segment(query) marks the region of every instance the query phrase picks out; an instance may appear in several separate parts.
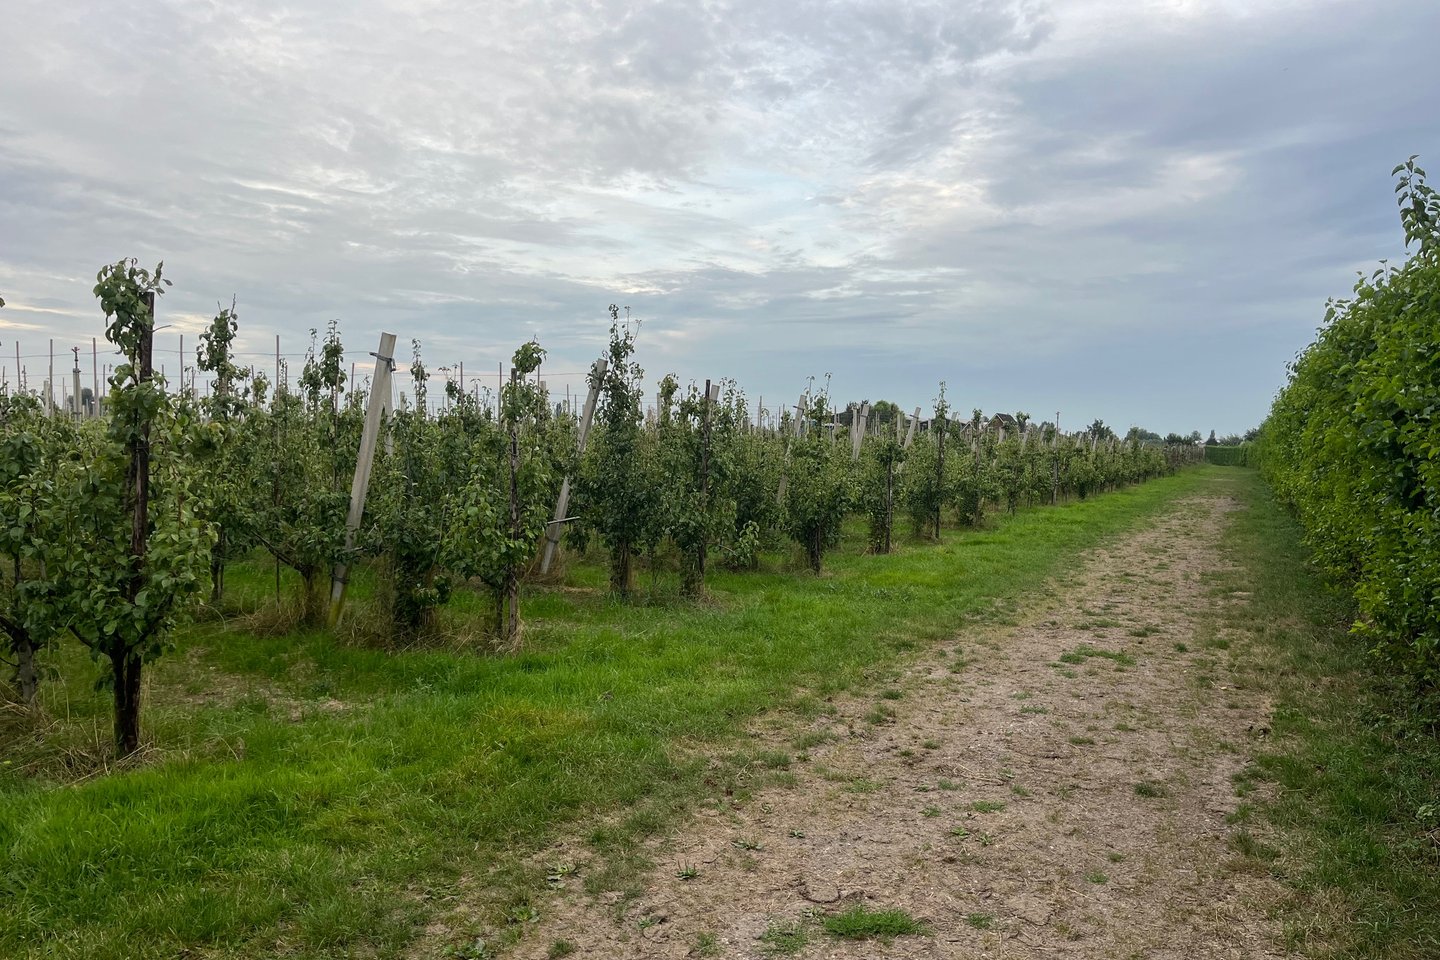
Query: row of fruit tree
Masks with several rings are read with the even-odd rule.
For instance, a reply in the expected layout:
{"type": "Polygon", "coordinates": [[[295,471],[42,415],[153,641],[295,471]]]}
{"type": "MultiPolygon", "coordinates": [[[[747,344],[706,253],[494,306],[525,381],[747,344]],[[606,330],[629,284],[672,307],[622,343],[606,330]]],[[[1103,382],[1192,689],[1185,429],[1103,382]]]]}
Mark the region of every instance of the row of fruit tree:
{"type": "Polygon", "coordinates": [[[492,597],[497,644],[511,648],[521,641],[521,584],[549,562],[556,543],[604,556],[614,594],[629,597],[639,568],[675,570],[683,595],[702,595],[708,567],[755,568],[761,552],[789,542],[817,574],[848,518],[864,517],[871,551],[889,552],[898,530],[937,539],[947,522],[978,526],[987,512],[1056,502],[1160,476],[1201,456],[1193,445],[1147,443],[1098,428],[1071,435],[1018,414],[1002,423],[952,417],[942,384],[931,415],[922,422],[889,404],[834,406],[827,389],[812,389],[762,428],[749,416],[745,396],[734,381],[683,386],[673,374],[662,377],[654,409],[644,408],[644,373],[635,361],[636,331],[612,306],[608,348],[589,374],[590,399],[582,413],[551,401],[538,374],[546,353],[536,341],[520,345],[493,405],[446,382],[444,403],[432,403],[418,341],[409,360],[413,395],[399,404],[347,382],[344,349],[335,325],[315,338],[294,386],[235,363],[236,311],[222,309],[201,337],[195,361],[206,389],[169,389],[152,364],[156,300],[170,281],[128,259],[102,269],[94,291],[107,322],[106,336],[126,358],[109,378],[102,416],[87,420],[59,414],[33,393],[9,392],[0,400],[0,639],[21,700],[35,700],[44,650],[71,637],[88,647],[114,690],[116,746],[122,755],[138,748],[142,669],[165,650],[179,624],[200,606],[224,604],[227,567],[260,554],[296,574],[298,619],[307,627],[333,625],[350,571],[363,564],[380,584],[368,608],[389,638],[408,642],[435,632],[438,612],[457,590],[480,590],[492,597]]]}

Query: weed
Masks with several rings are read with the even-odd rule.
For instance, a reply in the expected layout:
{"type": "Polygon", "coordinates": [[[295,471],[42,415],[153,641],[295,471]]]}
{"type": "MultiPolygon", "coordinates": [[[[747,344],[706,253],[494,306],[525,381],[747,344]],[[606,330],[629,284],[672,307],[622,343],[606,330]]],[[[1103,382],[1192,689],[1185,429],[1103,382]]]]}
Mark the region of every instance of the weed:
{"type": "Polygon", "coordinates": [[[1134,657],[1127,653],[1102,649],[1086,644],[1082,644],[1073,650],[1065,652],[1059,658],[1060,662],[1068,664],[1082,664],[1087,660],[1093,658],[1101,658],[1110,660],[1121,666],[1129,667],[1137,665],[1134,657]]]}
{"type": "Polygon", "coordinates": [[[1280,852],[1275,848],[1262,842],[1247,830],[1242,828],[1233,833],[1230,839],[1230,845],[1240,855],[1268,862],[1276,860],[1280,852]]]}
{"type": "Polygon", "coordinates": [[[822,730],[808,731],[795,739],[793,746],[800,751],[807,751],[819,746],[834,742],[837,738],[832,730],[822,730]]]}
{"type": "Polygon", "coordinates": [[[885,704],[877,704],[870,712],[865,715],[864,720],[873,725],[878,725],[893,722],[896,716],[894,709],[885,704]]]}
{"type": "Polygon", "coordinates": [[[873,938],[885,940],[901,935],[928,935],[929,931],[927,926],[901,910],[871,911],[858,905],[842,913],[826,917],[822,925],[831,935],[845,939],[868,939],[873,938]]]}
{"type": "Polygon", "coordinates": [[[771,924],[759,938],[767,954],[779,956],[792,955],[803,949],[809,943],[809,936],[804,926],[795,922],[771,924]]]}

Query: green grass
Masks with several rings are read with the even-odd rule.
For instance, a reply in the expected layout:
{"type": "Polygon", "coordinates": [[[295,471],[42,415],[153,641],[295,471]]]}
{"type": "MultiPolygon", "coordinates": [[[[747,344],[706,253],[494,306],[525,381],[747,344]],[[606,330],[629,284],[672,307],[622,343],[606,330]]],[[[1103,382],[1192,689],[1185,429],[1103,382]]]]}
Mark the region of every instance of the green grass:
{"type": "Polygon", "coordinates": [[[1123,652],[1099,649],[1087,644],[1082,644],[1073,650],[1065,652],[1058,658],[1060,663],[1073,664],[1080,664],[1091,658],[1099,658],[1108,659],[1120,666],[1134,666],[1136,662],[1133,656],[1123,652]]]}
{"type": "Polygon", "coordinates": [[[793,922],[770,925],[760,938],[765,953],[772,956],[786,956],[798,953],[809,943],[809,933],[802,924],[793,922]]]}
{"type": "MultiPolygon", "coordinates": [[[[453,931],[456,944],[508,929],[548,884],[531,856],[559,831],[581,822],[597,859],[584,878],[587,890],[631,889],[647,864],[639,841],[699,804],[738,804],[775,772],[745,760],[711,766],[693,747],[724,756],[738,749],[737,733],[762,710],[810,717],[825,698],[848,689],[882,690],[896,658],[952,638],[956,623],[992,619],[999,600],[1013,605],[1028,587],[1064,570],[1079,553],[1213,480],[1200,469],[1083,502],[995,517],[983,532],[948,532],[942,544],[903,545],[889,556],[865,556],[858,526],[819,579],[768,558],[761,573],[712,573],[706,603],[682,603],[670,587],[626,605],[603,594],[605,571],[594,563],[573,563],[562,586],[527,590],[524,651],[497,656],[476,645],[388,651],[345,642],[328,633],[248,630],[246,619],[199,625],[180,634],[175,651],[148,672],[145,729],[153,747],[140,767],[102,772],[108,704],[93,688],[97,669],[72,644],[51,661],[64,678],[45,687],[45,709],[56,724],[40,731],[0,715],[0,887],[0,956],[143,960],[197,952],[218,959],[285,954],[288,958],[398,957],[447,902],[473,905],[453,931]]],[[[232,604],[253,609],[273,591],[272,567],[259,561],[231,569],[232,604]]],[[[462,590],[443,614],[452,628],[489,621],[489,600],[462,590]]],[[[351,590],[363,602],[368,572],[361,569],[351,590]]]]}
{"type": "Polygon", "coordinates": [[[1235,470],[1228,475],[1229,487],[1245,502],[1224,540],[1240,569],[1216,578],[1224,589],[1250,591],[1250,601],[1221,616],[1246,637],[1231,654],[1236,668],[1273,697],[1272,735],[1260,745],[1255,764],[1236,780],[1237,793],[1250,794],[1253,781],[1268,780],[1277,787],[1266,800],[1258,790],[1238,822],[1266,821],[1269,829],[1263,843],[1246,827],[1231,837],[1235,852],[1264,864],[1293,892],[1281,913],[1291,947],[1329,957],[1418,960],[1440,956],[1440,845],[1433,832],[1440,824],[1421,815],[1440,795],[1440,749],[1433,702],[1427,711],[1409,689],[1387,675],[1348,631],[1350,603],[1320,580],[1306,562],[1295,523],[1277,505],[1253,471],[1235,470]]]}
{"type": "Polygon", "coordinates": [[[928,935],[928,927],[905,912],[897,910],[872,911],[858,905],[842,913],[826,917],[823,922],[824,929],[832,935],[844,939],[887,939],[904,935],[928,935]]]}

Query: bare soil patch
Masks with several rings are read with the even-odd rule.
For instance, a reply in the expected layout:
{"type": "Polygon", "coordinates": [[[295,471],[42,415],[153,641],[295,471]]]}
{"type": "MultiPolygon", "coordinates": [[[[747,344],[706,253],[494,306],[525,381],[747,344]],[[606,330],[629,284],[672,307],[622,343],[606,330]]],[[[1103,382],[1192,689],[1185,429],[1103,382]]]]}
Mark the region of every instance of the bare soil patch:
{"type": "MultiPolygon", "coordinates": [[[[900,682],[863,700],[840,702],[809,729],[756,735],[759,747],[789,750],[791,776],[741,802],[711,797],[700,815],[648,845],[654,867],[639,897],[585,894],[582,883],[565,883],[540,904],[540,917],[509,952],[523,958],[838,957],[1155,958],[1260,958],[1286,955],[1268,910],[1282,895],[1260,860],[1236,838],[1237,788],[1253,739],[1266,734],[1264,691],[1236,686],[1213,609],[1245,602],[1244,595],[1216,593],[1206,574],[1226,567],[1217,545],[1234,500],[1191,498],[1131,535],[1091,554],[1014,628],[970,627],[942,650],[913,660],[900,682]],[[825,932],[824,919],[854,906],[903,911],[926,925],[928,934],[856,941],[825,932]]],[[[588,871],[582,846],[571,841],[543,855],[588,871]]]]}

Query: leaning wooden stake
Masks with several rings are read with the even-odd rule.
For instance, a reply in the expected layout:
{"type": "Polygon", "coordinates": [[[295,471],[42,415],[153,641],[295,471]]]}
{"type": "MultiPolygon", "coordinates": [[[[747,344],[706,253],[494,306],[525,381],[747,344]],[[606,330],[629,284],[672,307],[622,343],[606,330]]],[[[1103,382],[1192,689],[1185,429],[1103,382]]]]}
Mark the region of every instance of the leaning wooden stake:
{"type": "Polygon", "coordinates": [[[852,418],[851,440],[852,448],[852,462],[858,461],[863,440],[866,431],[868,416],[870,409],[868,402],[864,402],[853,411],[852,418]]]}
{"type": "Polygon", "coordinates": [[[337,625],[343,605],[348,579],[348,558],[353,550],[357,531],[362,518],[383,411],[388,404],[396,334],[382,332],[376,359],[375,372],[372,378],[361,442],[354,474],[347,520],[344,553],[333,569],[331,596],[328,620],[331,627],[337,625]]]}
{"type": "Polygon", "coordinates": [[[921,408],[917,406],[911,418],[903,443],[903,447],[908,450],[913,441],[920,416],[921,408]]]}
{"type": "MultiPolygon", "coordinates": [[[[563,533],[572,478],[568,475],[564,478],[557,500],[554,516],[547,529],[540,570],[542,575],[548,573],[563,533]]],[[[608,360],[602,357],[593,364],[586,402],[583,411],[577,439],[577,458],[583,455],[602,383],[608,368],[608,360]]]]}
{"type": "MultiPolygon", "coordinates": [[[[777,490],[777,503],[783,504],[785,500],[788,486],[788,465],[791,441],[787,436],[783,441],[782,467],[777,490]]],[[[807,394],[802,394],[795,407],[796,415],[792,423],[792,434],[796,439],[803,435],[803,429],[802,412],[806,409],[807,399],[807,394]]],[[[777,420],[777,430],[781,428],[777,420]]]]}

